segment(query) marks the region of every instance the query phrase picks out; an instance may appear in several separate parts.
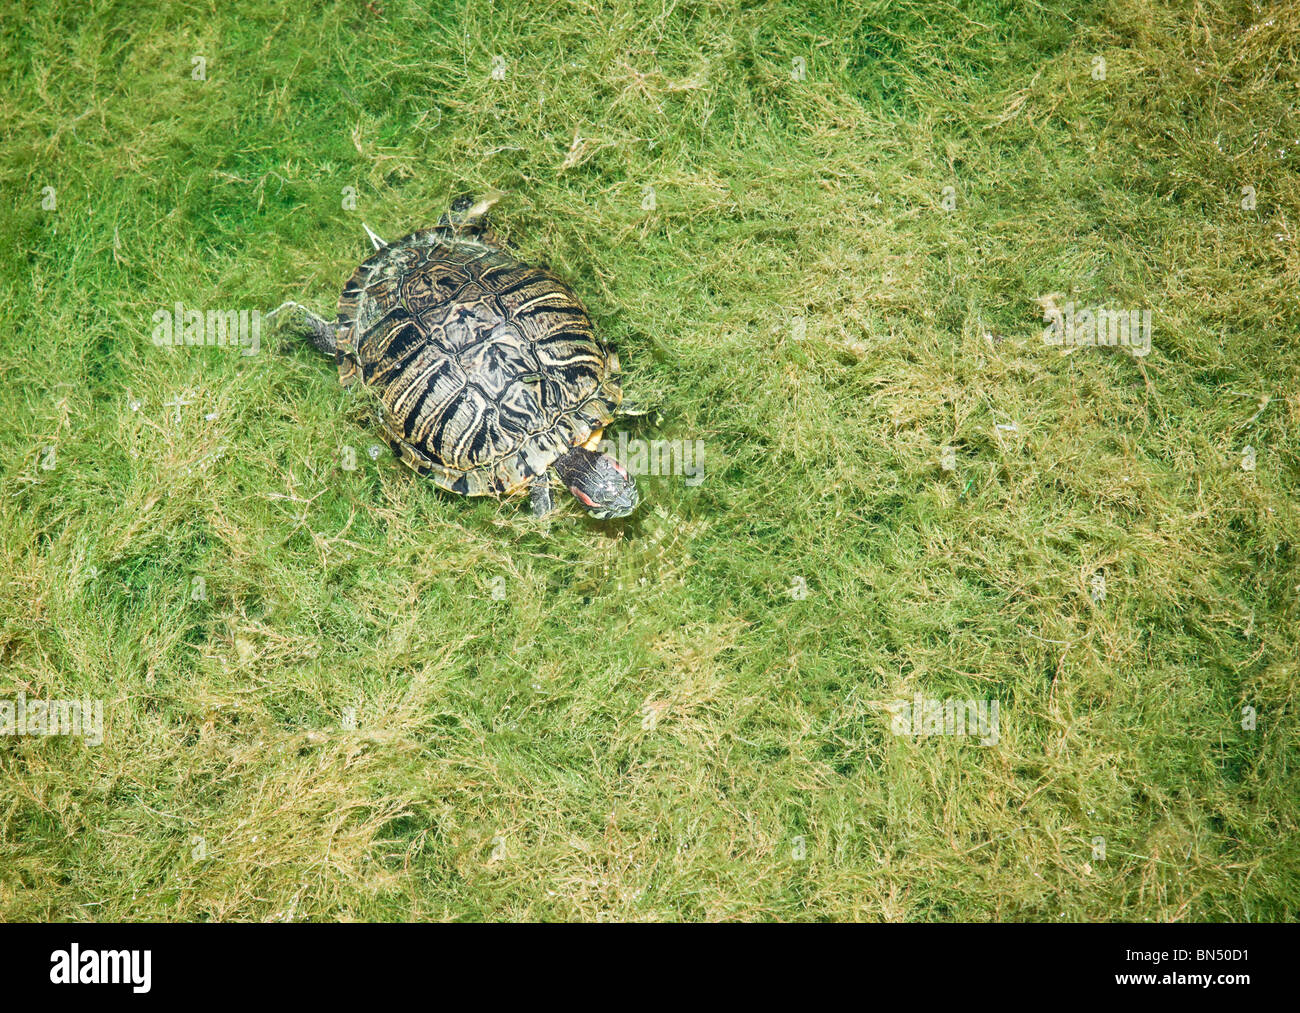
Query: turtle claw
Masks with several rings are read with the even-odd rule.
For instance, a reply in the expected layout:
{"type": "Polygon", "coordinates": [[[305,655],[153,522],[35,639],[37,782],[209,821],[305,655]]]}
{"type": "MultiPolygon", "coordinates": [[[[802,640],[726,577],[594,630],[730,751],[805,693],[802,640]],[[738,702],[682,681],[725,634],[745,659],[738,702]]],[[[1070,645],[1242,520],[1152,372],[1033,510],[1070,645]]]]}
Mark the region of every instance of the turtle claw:
{"type": "Polygon", "coordinates": [[[374,247],[375,250],[379,250],[387,246],[387,242],[378,236],[364,221],[362,225],[374,247]]]}

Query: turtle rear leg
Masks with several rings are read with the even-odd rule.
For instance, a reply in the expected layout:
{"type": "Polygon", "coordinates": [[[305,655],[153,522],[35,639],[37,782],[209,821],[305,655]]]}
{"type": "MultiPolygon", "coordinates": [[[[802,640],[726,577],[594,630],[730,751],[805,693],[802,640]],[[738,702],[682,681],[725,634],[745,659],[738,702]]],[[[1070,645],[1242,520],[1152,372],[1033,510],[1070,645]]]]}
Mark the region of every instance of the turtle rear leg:
{"type": "Polygon", "coordinates": [[[291,301],[284,303],[266,315],[264,319],[269,320],[284,309],[296,309],[301,313],[304,326],[315,347],[323,353],[333,355],[337,352],[337,328],[335,323],[326,320],[300,304],[291,301]]]}

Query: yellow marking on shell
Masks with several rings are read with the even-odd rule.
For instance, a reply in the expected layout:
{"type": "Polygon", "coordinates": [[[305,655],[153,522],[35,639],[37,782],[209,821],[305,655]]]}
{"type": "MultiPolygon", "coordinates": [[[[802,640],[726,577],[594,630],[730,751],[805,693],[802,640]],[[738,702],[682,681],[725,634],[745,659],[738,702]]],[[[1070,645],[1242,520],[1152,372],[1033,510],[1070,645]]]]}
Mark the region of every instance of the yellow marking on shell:
{"type": "Polygon", "coordinates": [[[590,438],[581,445],[586,449],[594,452],[598,447],[602,437],[604,429],[603,428],[594,431],[590,438]]]}

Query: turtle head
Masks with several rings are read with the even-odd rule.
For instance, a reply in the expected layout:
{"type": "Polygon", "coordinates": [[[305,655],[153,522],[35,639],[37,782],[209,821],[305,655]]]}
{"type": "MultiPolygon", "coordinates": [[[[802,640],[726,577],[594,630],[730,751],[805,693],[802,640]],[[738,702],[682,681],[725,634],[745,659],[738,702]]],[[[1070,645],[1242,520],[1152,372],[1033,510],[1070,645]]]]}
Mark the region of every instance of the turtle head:
{"type": "Polygon", "coordinates": [[[494,191],[479,199],[469,195],[459,196],[452,202],[448,210],[439,221],[439,227],[472,230],[486,229],[488,225],[488,212],[504,195],[498,191],[494,191]]]}
{"type": "Polygon", "coordinates": [[[554,462],[554,466],[564,484],[594,518],[603,520],[628,516],[639,504],[639,493],[633,479],[613,457],[576,446],[554,462]]]}

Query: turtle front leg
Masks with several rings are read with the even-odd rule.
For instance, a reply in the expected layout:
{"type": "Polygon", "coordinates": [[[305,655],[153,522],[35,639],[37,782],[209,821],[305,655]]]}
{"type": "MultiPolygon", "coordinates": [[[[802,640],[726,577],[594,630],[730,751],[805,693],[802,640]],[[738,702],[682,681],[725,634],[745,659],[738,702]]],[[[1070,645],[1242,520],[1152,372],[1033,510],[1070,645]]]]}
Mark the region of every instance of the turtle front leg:
{"type": "Polygon", "coordinates": [[[333,356],[337,349],[337,332],[335,323],[327,321],[300,304],[291,301],[284,303],[266,315],[264,319],[269,320],[284,309],[293,308],[301,312],[304,323],[314,346],[323,353],[333,356]]]}
{"type": "Polygon", "coordinates": [[[531,509],[534,516],[540,518],[547,516],[553,509],[553,500],[551,492],[551,482],[549,476],[544,474],[535,479],[530,488],[531,509]]]}

